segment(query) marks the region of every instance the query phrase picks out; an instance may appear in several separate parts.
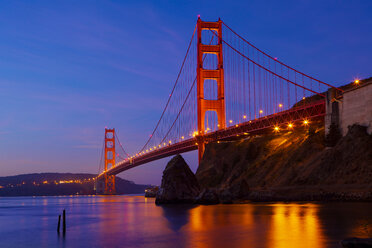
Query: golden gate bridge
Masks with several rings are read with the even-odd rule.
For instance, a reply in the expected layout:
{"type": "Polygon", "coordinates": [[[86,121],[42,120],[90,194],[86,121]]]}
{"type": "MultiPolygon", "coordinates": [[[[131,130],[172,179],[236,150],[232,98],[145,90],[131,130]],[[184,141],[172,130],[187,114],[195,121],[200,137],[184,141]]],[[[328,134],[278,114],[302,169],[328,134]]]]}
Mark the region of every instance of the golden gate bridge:
{"type": "Polygon", "coordinates": [[[324,120],[325,112],[325,92],[331,87],[340,94],[342,90],[299,71],[287,65],[259,49],[242,37],[220,19],[216,22],[210,22],[202,21],[199,17],[187,48],[186,54],[164,109],[153,131],[144,145],[136,154],[129,155],[117,137],[114,129],[105,129],[104,149],[101,158],[102,171],[97,178],[97,182],[102,183],[103,193],[108,194],[115,194],[115,175],[124,171],[143,164],[176,154],[194,150],[198,150],[199,162],[203,155],[206,143],[227,140],[237,137],[246,137],[252,135],[262,134],[268,131],[278,132],[284,129],[291,129],[301,125],[305,126],[316,120],[324,120]]]}

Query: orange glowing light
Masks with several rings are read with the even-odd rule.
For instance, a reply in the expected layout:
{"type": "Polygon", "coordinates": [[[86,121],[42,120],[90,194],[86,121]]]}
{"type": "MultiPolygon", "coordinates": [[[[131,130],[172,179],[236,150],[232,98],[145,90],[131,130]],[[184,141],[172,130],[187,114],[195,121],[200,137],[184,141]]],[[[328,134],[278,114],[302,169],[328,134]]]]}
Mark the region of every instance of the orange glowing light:
{"type": "Polygon", "coordinates": [[[280,103],[279,106],[279,108],[282,108],[283,106],[284,105],[280,103]]]}
{"type": "Polygon", "coordinates": [[[238,124],[234,125],[237,127],[238,127],[238,124]]]}
{"type": "Polygon", "coordinates": [[[288,126],[288,128],[293,128],[293,124],[291,123],[289,123],[288,126]]]}
{"type": "Polygon", "coordinates": [[[169,144],[171,144],[171,140],[170,139],[169,144]]]}
{"type": "Polygon", "coordinates": [[[309,123],[309,121],[308,120],[304,120],[303,123],[304,125],[308,125],[309,123]]]}
{"type": "Polygon", "coordinates": [[[181,139],[184,139],[184,136],[182,136],[181,139]]]}
{"type": "Polygon", "coordinates": [[[360,82],[357,78],[354,82],[357,86],[360,82]]]}
{"type": "Polygon", "coordinates": [[[263,110],[260,110],[259,113],[262,114],[263,112],[263,110]]]}
{"type": "Polygon", "coordinates": [[[275,132],[278,132],[279,131],[279,127],[277,126],[275,126],[274,129],[275,132]]]}
{"type": "Polygon", "coordinates": [[[243,119],[246,119],[247,118],[245,114],[243,117],[243,119]]]}
{"type": "Polygon", "coordinates": [[[229,123],[232,123],[234,121],[230,120],[229,119],[229,123]]]}

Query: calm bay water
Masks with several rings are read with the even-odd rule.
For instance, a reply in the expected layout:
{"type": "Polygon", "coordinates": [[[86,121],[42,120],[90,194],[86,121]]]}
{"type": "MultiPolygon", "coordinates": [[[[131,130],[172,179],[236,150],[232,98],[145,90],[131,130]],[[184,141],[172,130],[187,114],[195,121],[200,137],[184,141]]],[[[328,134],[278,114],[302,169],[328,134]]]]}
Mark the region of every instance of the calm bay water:
{"type": "Polygon", "coordinates": [[[0,248],[15,247],[254,247],[263,247],[288,248],[299,247],[306,248],[341,247],[338,242],[343,238],[353,236],[366,237],[371,235],[372,215],[372,203],[330,203],[324,204],[306,203],[244,204],[201,206],[172,206],[164,207],[156,206],[153,199],[147,199],[142,196],[69,196],[64,197],[30,197],[0,198],[0,248]],[[57,234],[58,214],[62,214],[64,208],[67,213],[67,232],[65,236],[57,234]]]}

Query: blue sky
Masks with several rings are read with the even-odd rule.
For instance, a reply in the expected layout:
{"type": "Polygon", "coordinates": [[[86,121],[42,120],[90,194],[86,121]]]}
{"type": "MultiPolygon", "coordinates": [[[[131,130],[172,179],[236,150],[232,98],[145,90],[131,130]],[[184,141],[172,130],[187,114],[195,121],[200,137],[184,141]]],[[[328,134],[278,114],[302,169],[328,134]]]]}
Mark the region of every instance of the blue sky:
{"type": "MultiPolygon", "coordinates": [[[[337,85],[345,84],[357,77],[363,78],[372,76],[371,62],[372,52],[372,1],[242,1],[7,1],[0,1],[0,176],[37,172],[97,172],[105,126],[116,128],[120,139],[128,152],[135,152],[143,145],[160,115],[175,80],[196,21],[198,13],[205,20],[215,21],[220,17],[241,35],[263,50],[296,68],[323,81],[337,85]]],[[[162,170],[168,160],[164,159],[120,174],[120,176],[141,183],[160,183],[162,170]]],[[[196,152],[185,155],[192,169],[196,169],[196,152]]]]}

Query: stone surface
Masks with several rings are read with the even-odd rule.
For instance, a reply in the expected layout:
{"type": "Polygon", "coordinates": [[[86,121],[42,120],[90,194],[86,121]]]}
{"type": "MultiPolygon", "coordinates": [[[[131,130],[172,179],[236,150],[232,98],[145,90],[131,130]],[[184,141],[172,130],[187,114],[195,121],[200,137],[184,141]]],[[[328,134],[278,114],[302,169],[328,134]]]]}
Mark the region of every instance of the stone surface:
{"type": "Polygon", "coordinates": [[[200,193],[200,188],[197,180],[195,176],[181,155],[175,155],[168,163],[163,173],[161,187],[159,191],[156,196],[156,204],[184,203],[194,203],[195,199],[200,193]]]}
{"type": "Polygon", "coordinates": [[[354,89],[344,92],[343,97],[341,114],[340,119],[342,133],[344,136],[348,132],[348,128],[350,125],[357,124],[368,127],[367,128],[368,133],[372,134],[372,80],[368,81],[370,82],[365,82],[358,87],[355,87],[354,89]]]}
{"type": "Polygon", "coordinates": [[[203,189],[199,195],[196,199],[196,203],[206,205],[218,204],[219,203],[219,199],[217,191],[214,189],[203,189]]]}
{"type": "Polygon", "coordinates": [[[220,203],[225,204],[229,204],[233,203],[233,197],[230,191],[231,190],[226,189],[224,189],[219,192],[219,197],[220,203]]]}

